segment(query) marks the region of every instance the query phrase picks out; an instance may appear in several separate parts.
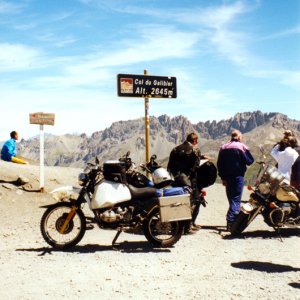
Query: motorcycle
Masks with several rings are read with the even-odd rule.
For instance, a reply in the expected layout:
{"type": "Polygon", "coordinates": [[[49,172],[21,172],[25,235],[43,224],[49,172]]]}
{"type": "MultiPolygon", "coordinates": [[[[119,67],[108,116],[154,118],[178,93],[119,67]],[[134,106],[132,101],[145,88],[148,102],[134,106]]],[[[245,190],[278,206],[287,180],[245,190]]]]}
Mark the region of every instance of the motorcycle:
{"type": "Polygon", "coordinates": [[[135,232],[142,231],[149,243],[155,247],[170,247],[180,240],[183,232],[184,221],[191,218],[190,200],[189,194],[166,197],[160,195],[159,189],[152,187],[136,187],[129,183],[133,181],[131,177],[137,174],[135,165],[132,161],[129,152],[119,160],[107,161],[101,166],[97,156],[94,163],[88,163],[85,169],[78,177],[78,182],[81,187],[75,194],[73,187],[65,187],[57,189],[51,192],[59,202],[46,206],[46,210],[42,216],[40,224],[41,233],[45,241],[54,248],[65,249],[72,247],[79,243],[83,237],[90,222],[98,225],[100,229],[118,230],[112,242],[113,247],[122,231],[135,232]],[[92,218],[84,216],[83,208],[85,202],[93,214],[92,218]]]}
{"type": "MultiPolygon", "coordinates": [[[[214,165],[206,159],[202,159],[198,161],[195,164],[193,171],[194,176],[190,186],[184,185],[173,180],[168,171],[161,166],[156,162],[157,157],[155,154],[151,156],[150,161],[146,165],[144,164],[140,165],[143,171],[145,171],[151,175],[152,181],[148,182],[144,179],[139,181],[158,188],[163,188],[166,194],[170,193],[177,194],[183,194],[188,193],[191,195],[190,200],[192,219],[185,222],[184,233],[189,233],[197,218],[201,205],[206,207],[207,201],[205,200],[206,192],[203,188],[210,186],[215,182],[217,175],[217,171],[214,165]]],[[[139,174],[140,180],[142,178],[139,174]]]]}
{"type": "Polygon", "coordinates": [[[254,219],[260,214],[262,215],[265,223],[276,230],[285,226],[294,226],[300,225],[299,206],[300,193],[288,183],[284,176],[275,167],[262,161],[258,163],[260,166],[254,187],[249,186],[248,188],[253,191],[250,196],[250,199],[242,207],[237,217],[233,223],[230,230],[232,236],[235,236],[243,232],[254,219]]]}

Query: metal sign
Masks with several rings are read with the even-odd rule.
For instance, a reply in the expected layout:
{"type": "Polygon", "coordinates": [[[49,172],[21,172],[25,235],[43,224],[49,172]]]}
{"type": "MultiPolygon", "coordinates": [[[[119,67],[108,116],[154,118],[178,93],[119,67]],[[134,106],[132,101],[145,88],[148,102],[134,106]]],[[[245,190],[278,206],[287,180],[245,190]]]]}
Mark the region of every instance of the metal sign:
{"type": "Polygon", "coordinates": [[[56,114],[49,113],[45,113],[40,112],[36,113],[31,113],[30,116],[30,124],[48,125],[54,125],[55,115],[56,114]]]}
{"type": "Polygon", "coordinates": [[[176,98],[177,94],[176,77],[151,76],[145,75],[117,74],[118,96],[123,97],[132,97],[155,98],[176,98]]]}

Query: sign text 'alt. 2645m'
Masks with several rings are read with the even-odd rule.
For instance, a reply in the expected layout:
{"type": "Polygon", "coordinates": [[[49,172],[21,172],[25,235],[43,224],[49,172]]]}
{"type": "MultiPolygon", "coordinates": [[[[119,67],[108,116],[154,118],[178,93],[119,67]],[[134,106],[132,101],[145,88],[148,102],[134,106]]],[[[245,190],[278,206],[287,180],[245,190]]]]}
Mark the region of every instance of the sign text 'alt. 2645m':
{"type": "Polygon", "coordinates": [[[176,77],[151,76],[145,75],[117,74],[118,88],[118,96],[122,97],[133,97],[156,98],[176,98],[177,94],[176,77]]]}

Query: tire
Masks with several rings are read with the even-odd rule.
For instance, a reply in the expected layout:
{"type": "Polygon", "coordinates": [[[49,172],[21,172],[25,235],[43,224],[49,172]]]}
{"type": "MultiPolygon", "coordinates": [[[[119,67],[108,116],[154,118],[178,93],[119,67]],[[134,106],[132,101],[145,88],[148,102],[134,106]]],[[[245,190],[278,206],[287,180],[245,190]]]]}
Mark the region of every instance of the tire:
{"type": "Polygon", "coordinates": [[[260,211],[260,207],[258,207],[248,214],[247,214],[242,211],[241,210],[233,223],[232,223],[230,231],[231,235],[234,236],[241,234],[255,218],[258,214],[260,211]]]}
{"type": "Polygon", "coordinates": [[[78,244],[83,237],[85,233],[86,229],[86,219],[82,211],[79,209],[76,210],[75,214],[67,226],[64,233],[60,233],[59,230],[64,223],[73,205],[70,203],[60,202],[48,208],[42,216],[40,225],[41,233],[45,241],[51,246],[58,249],[65,249],[70,248],[78,244]]]}
{"type": "Polygon", "coordinates": [[[183,221],[178,222],[180,221],[162,223],[160,220],[160,215],[158,207],[157,209],[153,210],[143,224],[143,232],[149,243],[155,247],[170,247],[180,240],[181,236],[182,236],[184,223],[183,221]]]}

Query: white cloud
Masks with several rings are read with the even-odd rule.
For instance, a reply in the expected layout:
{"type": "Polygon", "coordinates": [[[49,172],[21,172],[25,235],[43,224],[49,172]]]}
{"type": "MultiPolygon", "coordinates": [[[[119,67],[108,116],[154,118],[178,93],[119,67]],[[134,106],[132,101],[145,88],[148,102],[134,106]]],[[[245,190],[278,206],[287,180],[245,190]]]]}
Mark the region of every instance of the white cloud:
{"type": "MultiPolygon", "coordinates": [[[[197,6],[192,10],[188,9],[176,10],[168,9],[170,10],[149,9],[141,11],[138,7],[135,8],[131,6],[130,9],[122,8],[124,10],[128,13],[141,14],[150,15],[159,19],[168,20],[173,23],[185,24],[190,26],[189,31],[189,36],[193,36],[198,42],[201,38],[211,45],[217,55],[232,62],[237,66],[244,67],[251,64],[252,59],[254,59],[247,49],[247,45],[249,41],[248,33],[232,29],[237,22],[240,26],[242,24],[240,17],[258,7],[257,2],[258,1],[252,2],[251,6],[246,4],[246,2],[237,1],[231,4],[215,6],[217,5],[203,7],[197,6]]],[[[186,38],[183,33],[182,36],[173,36],[172,32],[167,33],[176,40],[186,41],[186,38]]],[[[190,52],[195,51],[197,44],[195,41],[190,48],[190,52]]],[[[157,31],[160,35],[160,30],[157,31]]],[[[172,49],[176,49],[174,46],[172,49]]]]}
{"type": "Polygon", "coordinates": [[[118,98],[115,91],[106,92],[94,90],[71,89],[67,90],[31,90],[5,89],[1,94],[2,103],[1,110],[6,112],[1,115],[1,124],[0,141],[6,139],[9,132],[16,130],[20,131],[20,137],[27,138],[38,134],[38,126],[29,124],[29,114],[36,112],[54,113],[56,117],[55,126],[46,126],[45,131],[54,134],[74,133],[73,132],[90,134],[98,130],[102,130],[106,127],[110,126],[112,122],[122,120],[133,119],[143,117],[144,108],[143,101],[127,98],[118,98]]]}
{"type": "MultiPolygon", "coordinates": [[[[116,94],[116,73],[149,68],[151,74],[159,71],[161,75],[176,76],[178,81],[178,98],[173,100],[165,99],[152,99],[150,106],[150,115],[160,115],[165,113],[171,116],[183,114],[193,122],[227,118],[237,111],[256,110],[261,107],[271,107],[259,102],[266,95],[253,94],[255,101],[250,101],[252,94],[248,91],[240,91],[240,87],[236,86],[237,94],[228,77],[228,88],[217,83],[218,88],[214,86],[215,81],[212,72],[222,72],[221,68],[230,66],[226,73],[234,72],[233,76],[237,76],[236,71],[242,74],[241,78],[235,77],[244,85],[243,79],[261,78],[270,79],[278,86],[285,85],[299,90],[300,82],[299,70],[289,71],[287,67],[276,67],[250,50],[251,46],[259,39],[252,30],[258,30],[246,23],[254,18],[249,12],[257,7],[257,2],[231,1],[224,1],[222,6],[193,6],[193,9],[146,9],[137,1],[130,1],[117,6],[117,1],[102,1],[83,0],[79,2],[106,10],[113,4],[115,10],[137,15],[131,18],[135,22],[124,25],[111,37],[99,38],[95,34],[95,40],[90,42],[90,37],[82,37],[82,32],[86,33],[84,26],[88,25],[92,32],[95,20],[87,25],[78,16],[85,18],[90,7],[83,13],[76,10],[59,14],[39,15],[35,18],[23,15],[20,19],[11,21],[11,27],[27,30],[26,37],[31,37],[27,44],[0,43],[0,72],[12,72],[0,82],[1,111],[5,111],[2,117],[2,131],[5,136],[13,129],[22,130],[21,136],[30,137],[38,132],[38,127],[28,124],[28,113],[42,111],[57,114],[56,126],[46,128],[50,133],[83,132],[90,133],[108,126],[115,121],[144,117],[143,99],[118,98],[116,94]],[[43,41],[39,48],[27,46],[37,42],[39,37],[43,41]],[[10,128],[12,117],[16,128],[10,128]],[[84,29],[77,34],[74,28],[84,29]],[[66,49],[53,49],[54,47],[66,47],[66,49]],[[128,3],[138,5],[129,7],[128,3]],[[50,51],[58,51],[54,55],[50,51]],[[74,48],[71,44],[77,42],[74,48]],[[61,26],[61,19],[65,26],[61,26]],[[82,45],[83,40],[88,43],[82,45]]],[[[283,31],[268,38],[284,37],[290,34],[297,34],[297,29],[283,31]]],[[[279,104],[271,106],[282,108],[280,99],[275,99],[279,104]]],[[[256,82],[260,88],[262,82],[256,82]]],[[[264,91],[269,100],[268,91],[264,91]]],[[[102,23],[98,19],[97,26],[102,23]]],[[[251,86],[256,84],[253,79],[251,86]]],[[[204,5],[210,5],[209,1],[204,5]]]]}
{"type": "Polygon", "coordinates": [[[261,38],[260,39],[261,41],[274,39],[278,39],[282,38],[289,37],[292,35],[299,35],[300,33],[300,25],[295,26],[295,27],[284,30],[268,35],[261,38]]]}
{"type": "Polygon", "coordinates": [[[245,67],[249,65],[250,59],[250,54],[246,52],[245,45],[245,39],[242,34],[240,34],[228,31],[226,29],[222,29],[217,31],[211,38],[211,42],[217,47],[215,48],[221,56],[231,61],[235,64],[241,67],[245,67]]]}
{"type": "Polygon", "coordinates": [[[200,37],[196,34],[175,30],[170,27],[149,26],[140,31],[140,38],[135,40],[124,40],[111,47],[118,50],[110,51],[106,49],[101,52],[90,53],[87,55],[70,57],[66,58],[61,57],[51,58],[45,57],[43,65],[47,64],[49,67],[55,65],[59,66],[54,76],[43,76],[34,80],[34,84],[40,87],[63,87],[67,88],[79,86],[94,86],[104,84],[113,77],[115,77],[115,67],[129,66],[140,63],[144,63],[152,61],[168,60],[172,58],[186,58],[192,55],[194,50],[194,46],[200,37]]]}
{"type": "Polygon", "coordinates": [[[40,41],[50,43],[52,47],[53,46],[60,48],[61,48],[74,43],[77,41],[76,39],[69,35],[65,36],[58,36],[57,34],[50,32],[46,32],[48,33],[40,34],[35,38],[40,41]]]}
{"type": "Polygon", "coordinates": [[[30,69],[34,68],[39,67],[39,63],[41,55],[41,53],[38,49],[20,44],[14,44],[2,43],[0,46],[0,71],[4,72],[8,71],[12,71],[30,69]]]}
{"type": "Polygon", "coordinates": [[[199,38],[199,35],[195,33],[189,33],[178,30],[175,28],[167,26],[150,25],[146,26],[145,25],[135,34],[140,38],[134,39],[129,39],[121,41],[113,47],[118,50],[107,54],[103,53],[99,54],[100,59],[93,60],[93,64],[99,67],[129,65],[139,63],[141,62],[154,61],[171,58],[182,58],[190,56],[194,52],[194,47],[199,38]]]}

